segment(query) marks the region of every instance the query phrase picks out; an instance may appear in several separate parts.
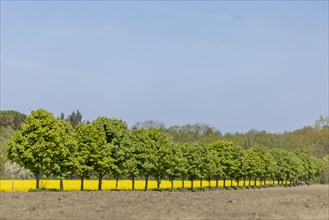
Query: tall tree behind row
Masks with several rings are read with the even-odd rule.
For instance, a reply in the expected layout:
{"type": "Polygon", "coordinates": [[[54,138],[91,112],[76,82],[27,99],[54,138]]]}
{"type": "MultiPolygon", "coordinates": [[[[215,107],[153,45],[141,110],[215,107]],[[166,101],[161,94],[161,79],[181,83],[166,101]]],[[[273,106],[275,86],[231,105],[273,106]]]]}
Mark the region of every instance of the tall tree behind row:
{"type": "Polygon", "coordinates": [[[57,118],[61,120],[65,120],[69,122],[70,122],[70,123],[74,129],[78,126],[79,123],[88,124],[91,122],[87,121],[82,121],[82,115],[80,111],[78,109],[76,112],[74,111],[65,118],[65,114],[63,113],[61,113],[59,117],[57,118]]]}
{"type": "Polygon", "coordinates": [[[78,109],[75,113],[74,110],[68,117],[67,119],[71,124],[73,128],[76,128],[80,121],[81,123],[82,121],[82,115],[78,109]]]}

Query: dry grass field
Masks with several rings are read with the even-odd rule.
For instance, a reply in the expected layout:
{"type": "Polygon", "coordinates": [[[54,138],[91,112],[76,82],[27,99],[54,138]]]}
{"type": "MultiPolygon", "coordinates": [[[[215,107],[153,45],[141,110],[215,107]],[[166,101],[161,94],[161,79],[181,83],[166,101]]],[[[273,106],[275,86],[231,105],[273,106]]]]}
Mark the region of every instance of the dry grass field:
{"type": "Polygon", "coordinates": [[[244,190],[223,190],[192,192],[120,191],[54,192],[1,193],[1,219],[120,219],[313,219],[329,219],[328,201],[329,185],[314,185],[312,186],[290,187],[280,187],[244,190]]]}

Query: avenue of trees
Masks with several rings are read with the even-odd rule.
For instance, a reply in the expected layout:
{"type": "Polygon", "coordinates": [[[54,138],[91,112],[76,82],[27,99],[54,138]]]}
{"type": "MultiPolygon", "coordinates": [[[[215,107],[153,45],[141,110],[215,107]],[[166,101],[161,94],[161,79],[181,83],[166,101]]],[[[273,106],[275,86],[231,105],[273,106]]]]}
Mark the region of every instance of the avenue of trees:
{"type": "MultiPolygon", "coordinates": [[[[100,117],[92,122],[82,122],[82,117],[80,112],[75,113],[66,118],[62,115],[57,118],[47,111],[42,109],[31,112],[25,121],[9,140],[7,148],[7,158],[32,172],[36,180],[36,188],[39,188],[39,182],[42,177],[55,177],[60,179],[81,178],[81,190],[84,190],[84,180],[97,177],[99,182],[98,189],[102,190],[102,181],[105,176],[117,179],[125,178],[132,180],[132,189],[134,189],[134,178],[142,178],[146,179],[145,190],[148,190],[148,182],[150,178],[157,180],[160,188],[161,179],[213,180],[223,180],[225,185],[227,179],[240,180],[262,180],[264,185],[266,180],[285,182],[285,181],[294,182],[300,181],[309,182],[317,178],[325,169],[326,164],[325,160],[316,158],[306,151],[298,148],[288,151],[281,148],[267,149],[261,146],[253,145],[246,148],[224,137],[220,133],[209,127],[201,126],[195,130],[200,136],[207,134],[203,141],[174,141],[175,130],[165,130],[163,123],[139,123],[130,130],[126,122],[114,118],[100,117]]],[[[63,180],[60,186],[63,190],[63,180]]]]}

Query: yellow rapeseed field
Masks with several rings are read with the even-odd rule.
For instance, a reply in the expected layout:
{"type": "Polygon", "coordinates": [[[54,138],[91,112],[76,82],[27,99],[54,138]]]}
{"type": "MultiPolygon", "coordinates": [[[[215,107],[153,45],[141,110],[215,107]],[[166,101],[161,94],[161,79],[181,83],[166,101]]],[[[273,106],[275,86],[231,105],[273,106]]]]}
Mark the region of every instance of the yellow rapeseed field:
{"type": "MultiPolygon", "coordinates": [[[[30,190],[35,190],[36,180],[0,180],[0,192],[9,192],[13,191],[18,192],[26,192],[30,190]]],[[[76,191],[80,190],[81,180],[64,180],[63,182],[65,191],[76,191]]],[[[40,180],[40,188],[49,189],[59,189],[60,185],[60,180],[40,180]]],[[[84,190],[98,190],[98,180],[84,180],[84,190]]],[[[118,190],[132,190],[132,180],[119,180],[118,185],[118,190]]],[[[112,190],[116,189],[116,180],[103,180],[102,189],[105,190],[112,190]]],[[[145,186],[145,180],[135,180],[135,190],[143,190],[145,186]]],[[[161,180],[160,188],[164,189],[171,188],[171,181],[167,180],[161,180]]],[[[157,182],[154,180],[149,180],[149,189],[157,189],[157,182]]],[[[182,180],[174,180],[174,188],[182,188],[182,180]]],[[[191,181],[185,179],[184,184],[184,188],[191,188],[191,181]]],[[[195,188],[200,188],[200,180],[195,180],[193,186],[195,188]]],[[[209,182],[204,180],[202,182],[202,187],[209,187],[209,182]]],[[[216,181],[211,179],[210,183],[210,187],[216,187],[216,181]]],[[[231,181],[226,179],[226,186],[231,186],[231,181]]],[[[224,180],[219,180],[219,186],[223,187],[224,180]]],[[[233,187],[238,185],[236,181],[233,181],[233,187]]],[[[255,181],[251,181],[251,186],[255,185],[255,181]]],[[[256,181],[256,186],[260,185],[260,181],[256,181]]],[[[240,181],[240,186],[243,186],[243,181],[240,181]]],[[[272,184],[272,181],[267,181],[267,184],[272,184]]],[[[246,180],[246,185],[249,185],[249,181],[246,180]]],[[[276,181],[275,184],[279,184],[276,181]]]]}

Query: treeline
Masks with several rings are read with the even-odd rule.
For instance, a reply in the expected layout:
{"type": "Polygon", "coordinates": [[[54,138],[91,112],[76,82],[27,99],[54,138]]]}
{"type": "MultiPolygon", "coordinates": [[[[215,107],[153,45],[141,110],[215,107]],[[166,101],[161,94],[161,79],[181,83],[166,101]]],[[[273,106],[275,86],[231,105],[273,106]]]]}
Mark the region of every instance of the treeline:
{"type": "Polygon", "coordinates": [[[25,121],[26,117],[26,115],[18,112],[16,111],[11,110],[7,111],[0,111],[0,127],[3,128],[11,127],[15,130],[21,129],[20,128],[21,124],[25,121]]]}
{"type": "MultiPolygon", "coordinates": [[[[224,179],[224,185],[226,179],[243,180],[276,180],[280,182],[286,181],[293,182],[302,181],[307,182],[311,181],[321,174],[325,168],[325,161],[315,158],[305,151],[301,150],[288,151],[281,149],[266,150],[260,147],[254,146],[245,150],[240,146],[229,140],[223,139],[217,140],[212,133],[206,141],[196,142],[176,143],[165,133],[163,128],[156,128],[152,126],[135,126],[129,130],[127,123],[121,120],[101,116],[91,123],[78,123],[75,128],[62,117],[56,118],[50,113],[41,109],[31,113],[21,127],[8,142],[8,158],[13,161],[30,170],[36,178],[36,188],[39,188],[39,180],[43,177],[56,177],[62,179],[78,176],[81,180],[81,191],[84,187],[84,180],[96,175],[99,181],[98,189],[102,190],[102,180],[105,175],[117,178],[127,178],[132,179],[132,188],[134,189],[134,178],[146,178],[145,188],[147,191],[149,178],[157,179],[160,188],[160,179],[167,178],[171,180],[178,179],[200,180],[224,179]]],[[[211,133],[205,129],[205,133],[211,133]]],[[[63,180],[60,187],[63,188],[63,180]]]]}

